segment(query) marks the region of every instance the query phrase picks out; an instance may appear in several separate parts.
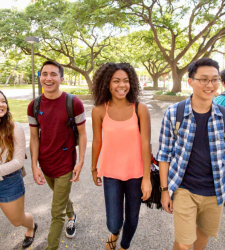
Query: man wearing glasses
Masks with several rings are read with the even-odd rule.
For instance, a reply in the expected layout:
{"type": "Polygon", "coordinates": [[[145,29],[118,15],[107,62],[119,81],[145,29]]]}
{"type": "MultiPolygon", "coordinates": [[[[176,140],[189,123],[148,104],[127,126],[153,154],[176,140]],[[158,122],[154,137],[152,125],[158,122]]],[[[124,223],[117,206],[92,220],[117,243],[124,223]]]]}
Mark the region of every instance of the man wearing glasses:
{"type": "Polygon", "coordinates": [[[217,105],[212,100],[220,84],[219,66],[217,62],[208,58],[203,58],[190,64],[188,69],[189,75],[188,83],[193,89],[193,94],[186,100],[182,123],[179,128],[177,137],[174,136],[176,121],[177,103],[171,106],[166,110],[163,118],[159,141],[159,149],[156,158],[159,162],[162,195],[161,200],[164,210],[169,213],[174,215],[175,239],[174,246],[174,250],[189,250],[193,245],[193,250],[205,250],[209,237],[216,237],[218,233],[223,207],[222,205],[225,200],[225,169],[224,165],[225,161],[224,146],[224,124],[222,114],[217,105]]]}

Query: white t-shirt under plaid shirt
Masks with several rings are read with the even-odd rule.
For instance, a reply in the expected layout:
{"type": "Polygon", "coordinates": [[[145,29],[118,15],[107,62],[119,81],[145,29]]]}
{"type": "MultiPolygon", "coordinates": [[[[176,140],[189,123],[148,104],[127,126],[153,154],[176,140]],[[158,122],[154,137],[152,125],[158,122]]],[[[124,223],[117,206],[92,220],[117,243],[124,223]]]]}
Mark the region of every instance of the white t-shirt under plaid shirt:
{"type": "MultiPolygon", "coordinates": [[[[170,196],[172,197],[174,192],[180,185],[183,179],[187,167],[191,152],[195,135],[196,128],[196,124],[191,105],[191,95],[186,101],[184,113],[184,118],[179,130],[176,140],[175,141],[174,133],[176,121],[176,112],[178,103],[170,106],[165,112],[162,123],[159,140],[159,149],[156,158],[158,161],[165,162],[170,162],[168,178],[168,187],[170,196]]],[[[223,116],[217,105],[213,101],[212,106],[212,111],[211,116],[208,121],[208,132],[211,161],[216,195],[219,206],[225,201],[225,165],[224,142],[224,127],[223,116]]]]}

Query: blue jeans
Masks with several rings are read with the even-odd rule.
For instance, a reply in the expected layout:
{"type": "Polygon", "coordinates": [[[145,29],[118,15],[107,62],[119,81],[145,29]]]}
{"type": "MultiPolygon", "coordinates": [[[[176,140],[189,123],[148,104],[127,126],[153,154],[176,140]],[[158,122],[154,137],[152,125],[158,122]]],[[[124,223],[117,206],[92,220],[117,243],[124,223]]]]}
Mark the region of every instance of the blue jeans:
{"type": "Polygon", "coordinates": [[[141,187],[142,178],[135,179],[131,179],[126,181],[123,181],[116,179],[105,177],[103,178],[104,184],[104,189],[106,210],[107,224],[108,230],[113,234],[118,234],[123,225],[123,231],[121,243],[121,248],[128,249],[135,232],[138,224],[141,201],[142,194],[141,187]],[[124,196],[125,198],[125,222],[123,216],[124,210],[124,196]]]}
{"type": "Polygon", "coordinates": [[[20,169],[10,174],[3,176],[3,179],[4,180],[0,181],[0,203],[6,203],[14,201],[18,199],[24,195],[25,193],[25,188],[23,179],[22,174],[20,169]]]}

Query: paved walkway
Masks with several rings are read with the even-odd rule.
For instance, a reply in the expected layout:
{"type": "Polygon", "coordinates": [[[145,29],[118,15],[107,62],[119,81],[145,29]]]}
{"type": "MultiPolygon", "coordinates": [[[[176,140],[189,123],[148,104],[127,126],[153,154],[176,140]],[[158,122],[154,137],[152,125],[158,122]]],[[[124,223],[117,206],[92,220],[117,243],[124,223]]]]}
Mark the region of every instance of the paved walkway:
{"type": "MultiPolygon", "coordinates": [[[[102,187],[96,187],[93,183],[90,169],[91,165],[91,146],[92,140],[91,117],[91,111],[93,106],[92,101],[83,101],[86,112],[87,120],[86,126],[87,126],[88,143],[84,166],[78,183],[74,183],[72,187],[71,198],[74,202],[74,207],[78,217],[77,226],[77,232],[75,238],[71,240],[67,239],[63,233],[61,239],[60,250],[65,249],[94,250],[104,250],[104,242],[108,236],[106,225],[104,200],[102,187]]],[[[172,216],[163,211],[151,210],[142,205],[140,215],[140,219],[137,231],[133,240],[130,250],[171,250],[173,245],[174,231],[172,216]]],[[[26,160],[25,165],[28,174],[24,179],[26,187],[26,210],[32,213],[39,225],[39,229],[34,243],[31,248],[37,250],[44,250],[46,246],[48,231],[50,225],[52,192],[47,185],[39,186],[34,182],[30,165],[29,142],[29,129],[28,124],[23,124],[26,135],[28,160],[26,160]]],[[[21,243],[24,237],[25,230],[22,227],[16,228],[11,225],[0,210],[0,250],[14,250],[21,249],[21,243]]],[[[164,111],[172,102],[153,101],[151,97],[151,92],[144,92],[142,99],[148,105],[151,115],[153,152],[156,153],[158,146],[158,139],[161,122],[164,111]]],[[[223,213],[219,236],[215,239],[210,239],[207,250],[225,250],[225,213],[223,213]]]]}

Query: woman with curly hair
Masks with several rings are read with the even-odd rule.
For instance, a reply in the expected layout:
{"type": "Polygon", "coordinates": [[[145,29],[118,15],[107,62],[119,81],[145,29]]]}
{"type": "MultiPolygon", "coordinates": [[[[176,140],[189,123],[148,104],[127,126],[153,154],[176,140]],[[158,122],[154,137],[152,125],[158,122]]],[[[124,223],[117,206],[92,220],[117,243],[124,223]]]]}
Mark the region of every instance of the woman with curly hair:
{"type": "Polygon", "coordinates": [[[137,103],[140,88],[137,76],[133,67],[127,63],[108,63],[101,65],[96,72],[93,79],[93,89],[94,107],[92,111],[93,136],[92,153],[92,165],[91,169],[94,183],[98,186],[102,186],[101,177],[103,177],[107,224],[110,234],[105,244],[105,250],[116,250],[116,243],[123,226],[122,238],[120,250],[128,249],[137,227],[141,202],[147,200],[150,196],[152,187],[150,181],[150,117],[147,106],[140,102],[138,106],[138,116],[135,111],[135,104],[137,103]],[[100,152],[101,151],[99,168],[97,171],[97,164],[100,152]],[[123,217],[124,205],[124,196],[125,198],[125,221],[123,217]],[[138,117],[140,118],[140,129],[138,123],[138,117]]]}
{"type": "Polygon", "coordinates": [[[23,243],[23,248],[29,247],[32,243],[34,239],[37,228],[37,223],[34,224],[33,217],[31,214],[24,212],[24,199],[25,189],[21,169],[23,167],[25,155],[26,145],[25,137],[23,129],[19,123],[13,122],[11,114],[9,111],[8,103],[6,98],[2,91],[0,91],[0,207],[5,215],[14,226],[23,226],[27,228],[27,229],[23,243]]]}

